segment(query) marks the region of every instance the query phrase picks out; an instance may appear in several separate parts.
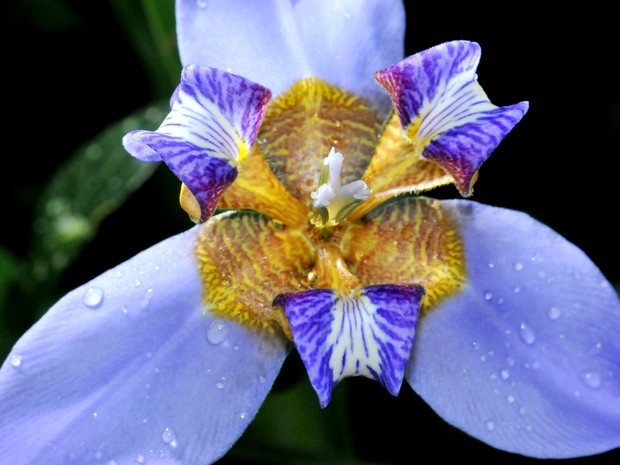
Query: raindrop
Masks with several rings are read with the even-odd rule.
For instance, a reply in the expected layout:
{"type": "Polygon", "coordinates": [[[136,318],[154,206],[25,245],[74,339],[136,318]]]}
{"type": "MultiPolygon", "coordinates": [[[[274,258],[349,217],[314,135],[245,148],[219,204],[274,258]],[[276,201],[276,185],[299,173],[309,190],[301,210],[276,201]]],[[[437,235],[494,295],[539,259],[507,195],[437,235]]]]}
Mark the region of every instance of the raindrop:
{"type": "Polygon", "coordinates": [[[216,388],[221,389],[225,388],[224,387],[224,382],[225,378],[221,378],[221,380],[216,383],[216,388]]]}
{"type": "Polygon", "coordinates": [[[524,264],[520,262],[516,262],[514,265],[514,269],[517,271],[521,271],[524,267],[524,264]]]}
{"type": "Polygon", "coordinates": [[[143,296],[140,301],[139,305],[141,309],[146,309],[149,305],[152,297],[153,291],[153,289],[149,288],[143,296]]]}
{"type": "Polygon", "coordinates": [[[92,309],[96,309],[101,307],[103,300],[104,292],[101,288],[97,287],[89,287],[86,291],[83,297],[83,303],[88,307],[92,309]]]}
{"type": "Polygon", "coordinates": [[[495,265],[491,262],[488,263],[488,268],[492,269],[492,267],[493,269],[495,265]]]}
{"type": "Polygon", "coordinates": [[[10,364],[14,367],[18,367],[21,365],[23,358],[23,356],[18,354],[13,354],[10,359],[10,364]]]}
{"type": "Polygon", "coordinates": [[[247,417],[247,413],[246,412],[242,412],[239,414],[239,418],[243,420],[247,417]]]}
{"type": "Polygon", "coordinates": [[[234,345],[233,348],[233,350],[237,351],[241,348],[237,345],[234,345]]]}
{"type": "Polygon", "coordinates": [[[508,379],[510,377],[510,373],[508,369],[502,369],[500,373],[501,378],[504,380],[508,379]]]}
{"type": "Polygon", "coordinates": [[[553,320],[557,320],[561,315],[561,310],[559,306],[555,305],[554,305],[550,307],[548,311],[548,315],[549,319],[553,320]]]}
{"type": "Polygon", "coordinates": [[[533,329],[530,327],[524,322],[522,322],[519,327],[520,335],[522,339],[525,343],[530,345],[534,343],[536,338],[533,329]]]}
{"type": "Polygon", "coordinates": [[[497,303],[501,305],[502,303],[503,305],[504,299],[500,297],[497,299],[497,303]]]}
{"type": "Polygon", "coordinates": [[[514,403],[515,399],[515,397],[511,395],[508,395],[506,398],[507,402],[510,404],[514,403]]]}
{"type": "Polygon", "coordinates": [[[145,463],[145,456],[142,454],[138,454],[136,458],[136,462],[141,464],[144,463],[145,463]]]}
{"type": "Polygon", "coordinates": [[[219,319],[214,319],[210,324],[207,330],[207,338],[210,343],[214,345],[221,344],[225,340],[227,336],[229,331],[228,327],[225,322],[219,319]]]}
{"type": "Polygon", "coordinates": [[[601,342],[597,342],[589,351],[591,355],[596,355],[600,353],[602,349],[602,344],[601,342]]]}
{"type": "Polygon", "coordinates": [[[521,292],[521,288],[517,286],[517,287],[514,288],[514,293],[519,293],[521,292]]]}
{"type": "Polygon", "coordinates": [[[494,431],[496,426],[495,422],[491,420],[488,420],[485,425],[486,429],[489,431],[494,431]]]}
{"type": "Polygon", "coordinates": [[[487,301],[491,300],[493,296],[491,292],[487,291],[484,294],[484,299],[487,301]]]}
{"type": "Polygon", "coordinates": [[[592,372],[588,372],[583,375],[583,380],[585,384],[589,387],[596,389],[600,387],[601,385],[601,376],[599,372],[593,371],[592,372]]]}
{"type": "Polygon", "coordinates": [[[162,438],[163,442],[171,446],[171,447],[175,447],[177,446],[176,437],[174,430],[172,428],[166,427],[168,428],[165,428],[162,434],[162,438]]]}
{"type": "Polygon", "coordinates": [[[141,285],[141,281],[138,279],[136,279],[133,284],[135,288],[136,287],[139,287],[141,285]]]}

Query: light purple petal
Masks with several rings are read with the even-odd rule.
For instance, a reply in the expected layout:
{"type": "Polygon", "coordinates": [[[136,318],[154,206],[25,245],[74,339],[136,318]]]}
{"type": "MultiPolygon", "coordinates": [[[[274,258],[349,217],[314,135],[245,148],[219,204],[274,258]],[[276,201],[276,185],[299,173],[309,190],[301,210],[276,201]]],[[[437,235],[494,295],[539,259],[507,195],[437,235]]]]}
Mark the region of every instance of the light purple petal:
{"type": "Polygon", "coordinates": [[[448,422],[494,447],[528,456],[561,458],[596,454],[620,446],[620,301],[607,280],[582,251],[550,229],[523,213],[461,200],[443,202],[444,207],[453,214],[463,235],[469,278],[462,292],[444,302],[421,319],[406,377],[414,389],[448,422]]]}
{"type": "Polygon", "coordinates": [[[364,376],[378,381],[393,395],[398,395],[413,342],[421,300],[425,290],[420,286],[377,285],[363,288],[357,297],[338,297],[335,291],[328,289],[319,289],[298,293],[282,294],[275,299],[274,304],[282,306],[287,316],[297,349],[309,375],[310,380],[319,397],[321,406],[325,407],[330,401],[333,388],[341,379],[351,376],[364,376]]]}
{"type": "Polygon", "coordinates": [[[223,192],[237,177],[237,162],[247,154],[254,142],[268,102],[271,97],[269,90],[244,78],[215,69],[188,65],[183,71],[180,84],[171,98],[172,110],[156,131],[132,131],[123,138],[123,145],[129,153],[143,161],[164,161],[175,174],[192,192],[201,208],[201,221],[207,220],[223,192]]]}
{"type": "Polygon", "coordinates": [[[476,71],[480,58],[480,46],[475,42],[455,41],[442,44],[408,57],[396,64],[376,73],[377,81],[388,90],[407,137],[416,145],[424,157],[437,163],[452,175],[459,190],[464,195],[470,195],[475,173],[507,134],[521,119],[528,109],[528,102],[502,107],[492,104],[477,80],[476,71]]]}
{"type": "Polygon", "coordinates": [[[68,294],[20,339],[0,370],[0,455],[3,463],[14,465],[81,465],[95,463],[126,465],[144,462],[171,465],[201,465],[213,462],[226,452],[251,421],[275,379],[287,351],[287,343],[279,338],[267,338],[230,322],[217,319],[202,306],[201,287],[193,254],[197,227],[157,245],[68,294]]]}
{"type": "Polygon", "coordinates": [[[389,99],[373,80],[374,72],[402,59],[404,47],[405,13],[401,1],[355,0],[323,1],[319,0],[279,1],[209,0],[176,0],[177,31],[182,64],[194,64],[225,69],[253,80],[269,88],[277,95],[288,89],[293,82],[304,77],[314,76],[368,98],[382,110],[389,111],[389,99]]]}

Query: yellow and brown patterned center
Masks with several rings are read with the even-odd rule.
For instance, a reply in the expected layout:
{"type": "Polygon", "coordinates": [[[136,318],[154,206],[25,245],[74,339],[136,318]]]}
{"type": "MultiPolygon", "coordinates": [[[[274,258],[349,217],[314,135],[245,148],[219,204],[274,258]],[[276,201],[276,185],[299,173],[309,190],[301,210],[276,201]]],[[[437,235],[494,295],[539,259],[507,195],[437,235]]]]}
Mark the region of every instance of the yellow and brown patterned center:
{"type": "Polygon", "coordinates": [[[272,308],[272,301],[279,294],[318,288],[331,288],[342,294],[356,293],[361,287],[377,284],[422,284],[428,289],[424,308],[429,309],[444,298],[457,292],[466,277],[462,242],[454,224],[439,203],[428,199],[402,198],[352,215],[353,221],[345,221],[327,231],[318,229],[311,224],[310,193],[315,190],[323,161],[333,146],[345,156],[342,183],[364,178],[372,189],[376,184],[380,192],[372,202],[373,207],[395,195],[449,182],[444,172],[420,158],[398,130],[393,117],[384,129],[371,107],[364,100],[315,78],[295,82],[290,90],[270,103],[254,149],[239,165],[239,176],[220,201],[220,207],[233,210],[213,217],[203,225],[198,244],[198,256],[207,307],[217,314],[255,327],[287,329],[280,310],[272,308]],[[406,169],[399,166],[399,156],[406,169]]]}

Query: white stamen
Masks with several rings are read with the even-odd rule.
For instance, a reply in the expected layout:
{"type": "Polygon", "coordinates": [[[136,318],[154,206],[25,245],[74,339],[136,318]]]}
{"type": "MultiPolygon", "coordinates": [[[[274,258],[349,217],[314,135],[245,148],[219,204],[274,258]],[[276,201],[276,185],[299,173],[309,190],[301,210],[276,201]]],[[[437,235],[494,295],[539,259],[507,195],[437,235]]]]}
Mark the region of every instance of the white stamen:
{"type": "Polygon", "coordinates": [[[346,208],[367,199],[371,192],[364,181],[358,180],[341,186],[341,170],[344,158],[342,154],[338,152],[332,147],[328,156],[324,159],[323,168],[321,175],[321,184],[316,191],[311,193],[311,197],[314,201],[314,208],[326,208],[328,212],[328,222],[339,223],[336,219],[341,212],[346,208]]]}

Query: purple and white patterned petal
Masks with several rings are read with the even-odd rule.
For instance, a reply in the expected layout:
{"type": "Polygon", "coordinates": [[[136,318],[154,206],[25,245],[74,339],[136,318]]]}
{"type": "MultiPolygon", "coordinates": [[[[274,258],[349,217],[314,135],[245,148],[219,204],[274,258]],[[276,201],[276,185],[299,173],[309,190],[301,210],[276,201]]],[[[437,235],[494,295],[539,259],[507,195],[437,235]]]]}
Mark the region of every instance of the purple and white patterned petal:
{"type": "Polygon", "coordinates": [[[492,104],[477,80],[476,70],[480,59],[480,47],[477,43],[465,41],[453,41],[436,46],[406,58],[395,65],[379,71],[375,75],[376,79],[389,93],[406,135],[417,148],[423,157],[437,163],[451,174],[460,193],[465,196],[471,195],[473,182],[477,171],[503,139],[521,119],[528,110],[529,103],[525,101],[513,105],[501,107],[492,104]]]}
{"type": "Polygon", "coordinates": [[[249,151],[254,142],[267,105],[271,97],[271,91],[242,77],[216,69],[194,66],[188,66],[183,69],[181,80],[171,99],[171,111],[159,128],[155,131],[136,130],[129,133],[123,138],[123,145],[130,154],[142,161],[164,161],[173,172],[189,189],[195,197],[201,210],[200,221],[209,217],[223,191],[233,182],[237,175],[237,164],[249,151]]]}
{"type": "Polygon", "coordinates": [[[319,397],[322,408],[330,402],[332,390],[341,379],[352,376],[364,376],[378,381],[393,395],[397,395],[401,386],[406,365],[411,351],[421,300],[425,293],[424,288],[418,285],[377,285],[363,288],[356,297],[340,297],[333,289],[317,289],[299,293],[281,294],[273,302],[283,308],[289,322],[295,345],[306,368],[311,382],[319,397]]]}
{"type": "Polygon", "coordinates": [[[406,378],[413,388],[444,420],[496,448],[537,458],[567,458],[597,454],[620,446],[620,300],[611,285],[592,261],[578,248],[549,228],[523,213],[464,200],[442,201],[442,206],[456,221],[464,242],[468,271],[467,282],[460,292],[424,314],[420,321],[406,378]]]}
{"type": "Polygon", "coordinates": [[[196,264],[195,247],[200,225],[186,232],[167,239],[69,293],[51,308],[17,343],[0,369],[0,463],[15,465],[153,464],[168,465],[200,465],[216,462],[246,430],[270,389],[290,348],[286,338],[271,334],[267,335],[214,315],[202,300],[203,284],[196,264]]]}

